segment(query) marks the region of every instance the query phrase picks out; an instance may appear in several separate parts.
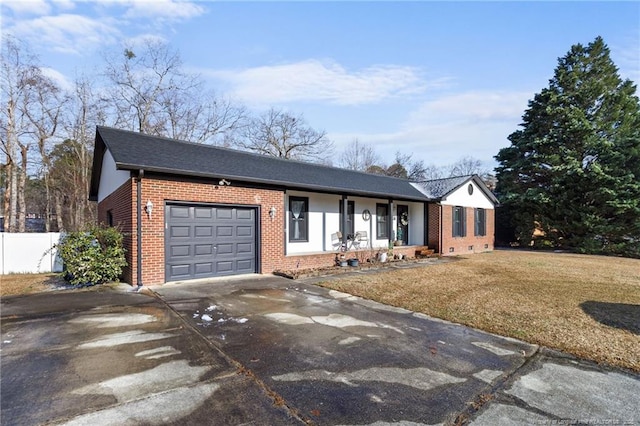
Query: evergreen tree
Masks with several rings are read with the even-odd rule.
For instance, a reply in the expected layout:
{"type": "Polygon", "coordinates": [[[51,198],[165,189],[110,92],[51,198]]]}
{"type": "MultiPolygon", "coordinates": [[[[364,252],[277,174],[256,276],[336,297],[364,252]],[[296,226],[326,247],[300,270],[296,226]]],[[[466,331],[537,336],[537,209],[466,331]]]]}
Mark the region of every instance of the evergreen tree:
{"type": "Polygon", "coordinates": [[[621,254],[640,257],[640,105],[636,92],[636,86],[629,80],[623,81],[610,57],[610,52],[603,39],[599,37],[585,47],[579,44],[573,46],[566,56],[560,58],[553,77],[545,88],[531,100],[523,116],[522,128],[508,136],[512,146],[501,149],[496,157],[497,162],[498,192],[519,238],[525,243],[531,240],[535,228],[543,231],[543,236],[536,240],[543,245],[573,248],[583,252],[621,254]]]}

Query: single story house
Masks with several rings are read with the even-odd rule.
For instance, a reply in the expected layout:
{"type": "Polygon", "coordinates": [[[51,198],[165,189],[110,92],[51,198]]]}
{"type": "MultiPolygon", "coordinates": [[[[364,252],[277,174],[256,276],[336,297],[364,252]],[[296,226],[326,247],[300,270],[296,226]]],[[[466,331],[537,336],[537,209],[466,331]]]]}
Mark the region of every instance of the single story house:
{"type": "Polygon", "coordinates": [[[98,222],[120,227],[124,234],[128,265],[123,274],[124,281],[138,285],[249,273],[270,273],[276,270],[317,267],[332,265],[344,244],[350,251],[357,247],[374,255],[397,240],[402,244],[394,248],[394,254],[414,255],[417,247],[428,246],[443,255],[462,254],[492,250],[494,242],[494,211],[497,201],[478,176],[467,176],[420,183],[326,166],[270,157],[224,148],[187,142],[106,127],[97,127],[90,192],[90,199],[98,202],[98,222]]]}

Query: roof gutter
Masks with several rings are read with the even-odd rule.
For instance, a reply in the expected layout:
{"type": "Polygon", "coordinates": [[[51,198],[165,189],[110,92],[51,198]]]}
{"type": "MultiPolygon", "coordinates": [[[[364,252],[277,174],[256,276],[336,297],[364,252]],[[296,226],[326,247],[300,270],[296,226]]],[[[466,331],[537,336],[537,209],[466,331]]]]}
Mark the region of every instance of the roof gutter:
{"type": "MultiPolygon", "coordinates": [[[[224,174],[225,178],[232,181],[236,181],[253,184],[275,185],[297,190],[317,191],[325,193],[338,194],[346,194],[356,196],[370,197],[384,199],[388,199],[390,196],[397,200],[417,202],[430,201],[431,199],[426,196],[418,196],[381,193],[370,191],[363,191],[351,190],[347,188],[327,187],[319,185],[294,183],[285,181],[280,181],[224,174]]],[[[146,172],[172,175],[187,176],[196,178],[217,179],[221,177],[221,173],[196,173],[184,170],[173,170],[156,167],[145,167],[146,172]]],[[[120,162],[116,162],[116,168],[120,170],[139,170],[137,165],[120,162]]]]}

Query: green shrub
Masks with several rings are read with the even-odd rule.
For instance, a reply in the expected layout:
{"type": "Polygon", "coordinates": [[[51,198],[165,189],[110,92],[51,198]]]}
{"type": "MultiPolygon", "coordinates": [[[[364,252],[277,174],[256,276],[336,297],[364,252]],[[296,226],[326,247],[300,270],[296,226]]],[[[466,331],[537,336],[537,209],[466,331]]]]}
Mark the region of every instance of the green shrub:
{"type": "Polygon", "coordinates": [[[123,236],[117,228],[95,226],[86,231],[73,232],[66,235],[56,247],[64,265],[63,276],[65,280],[74,285],[94,285],[117,280],[121,273],[123,267],[127,265],[125,258],[125,250],[123,246],[123,236]]]}

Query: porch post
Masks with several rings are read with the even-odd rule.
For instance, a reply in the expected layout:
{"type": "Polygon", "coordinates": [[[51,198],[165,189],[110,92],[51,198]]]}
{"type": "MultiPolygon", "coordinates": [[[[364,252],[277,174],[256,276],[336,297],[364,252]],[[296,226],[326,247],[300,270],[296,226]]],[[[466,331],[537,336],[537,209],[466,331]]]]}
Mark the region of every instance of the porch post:
{"type": "Polygon", "coordinates": [[[347,248],[347,215],[348,211],[347,206],[348,208],[347,196],[343,194],[341,202],[342,202],[342,215],[341,220],[342,238],[342,242],[345,248],[346,246],[347,248]]]}
{"type": "Polygon", "coordinates": [[[391,244],[395,238],[394,239],[393,232],[393,211],[394,203],[392,199],[389,199],[389,203],[388,212],[389,216],[388,217],[388,227],[389,243],[391,244]]]}

